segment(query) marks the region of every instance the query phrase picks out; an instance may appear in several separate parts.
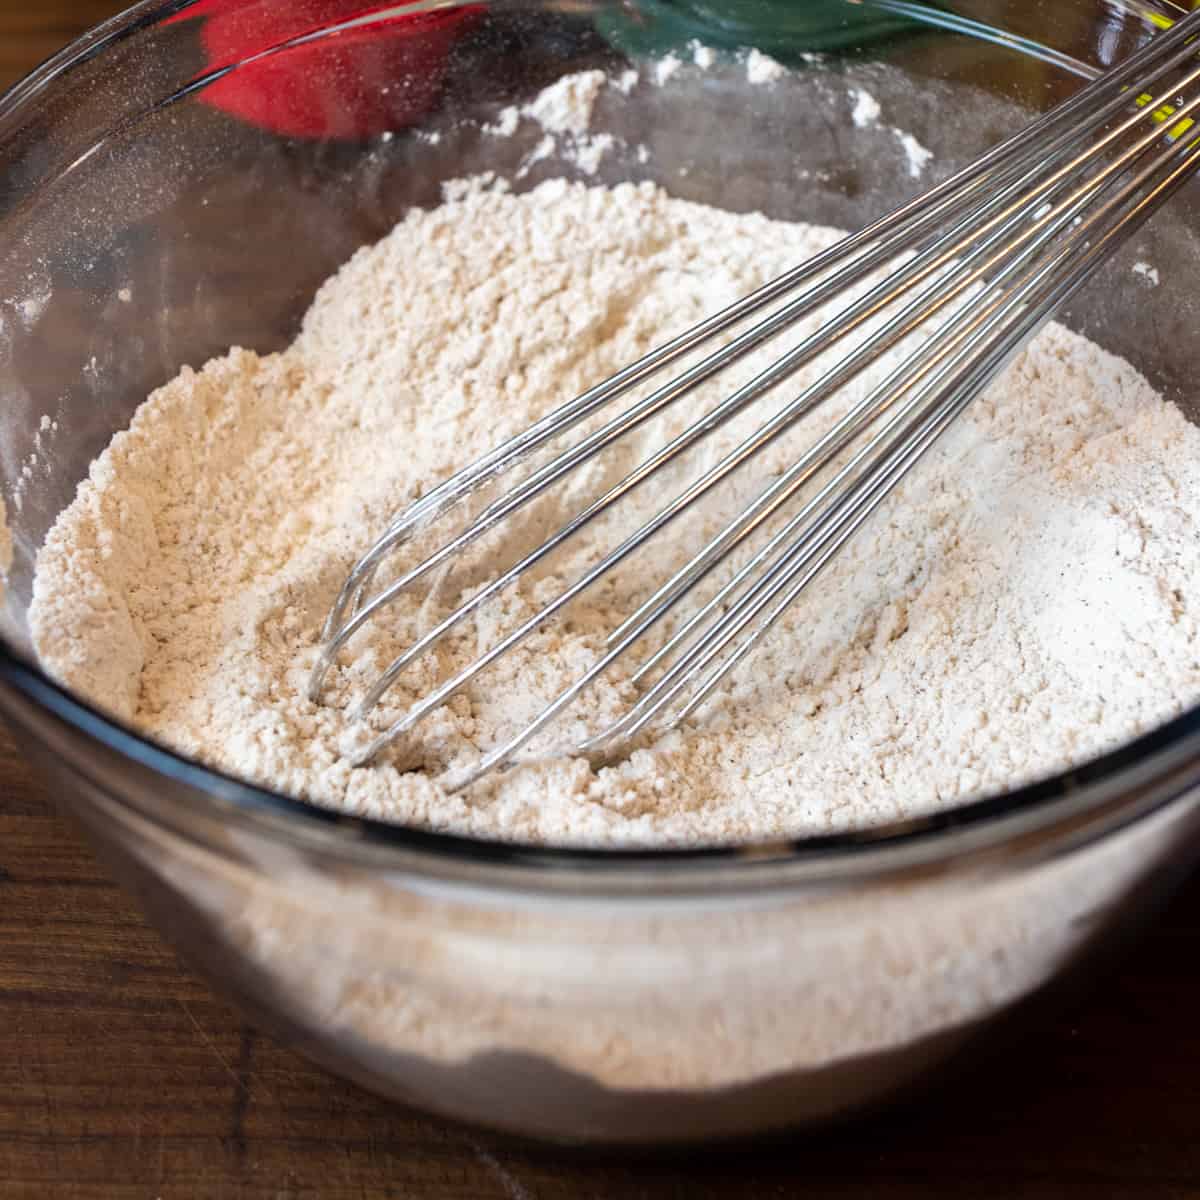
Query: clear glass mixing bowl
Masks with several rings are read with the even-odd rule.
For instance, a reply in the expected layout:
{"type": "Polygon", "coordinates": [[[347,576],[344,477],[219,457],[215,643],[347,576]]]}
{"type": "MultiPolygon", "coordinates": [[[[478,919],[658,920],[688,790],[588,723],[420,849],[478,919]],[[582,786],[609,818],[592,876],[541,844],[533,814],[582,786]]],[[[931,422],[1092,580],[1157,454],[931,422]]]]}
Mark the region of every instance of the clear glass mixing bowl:
{"type": "MultiPolygon", "coordinates": [[[[364,0],[274,0],[193,4],[147,2],[88,35],[27,79],[0,102],[0,476],[15,542],[0,656],[0,709],[55,791],[170,939],[249,1011],[334,1071],[437,1112],[535,1136],[576,1142],[655,1143],[744,1134],[825,1121],[889,1099],[962,1058],[1143,920],[1193,859],[1200,792],[1200,709],[1064,776],[920,821],[833,838],[701,852],[589,853],[489,844],[339,817],[203,769],[131,733],[57,688],[32,662],[24,619],[36,550],[93,459],[152,387],[234,344],[265,351],[285,345],[318,284],[358,247],[384,234],[411,206],[436,204],[442,181],[487,168],[523,187],[576,168],[549,158],[517,180],[527,140],[487,138],[479,124],[563,74],[591,67],[622,73],[629,53],[666,53],[695,35],[730,49],[758,42],[796,68],[771,86],[749,86],[744,65],[724,59],[706,73],[686,64],[665,87],[604,92],[595,124],[621,139],[597,177],[657,179],[676,194],[733,208],[854,227],[920,185],[904,172],[894,138],[849,125],[847,88],[865,82],[894,122],[936,153],[932,177],[948,172],[1145,36],[1142,24],[1097,4],[971,3],[954,12],[1037,37],[1054,52],[1038,56],[943,29],[880,20],[856,4],[780,5],[534,0],[373,8],[364,0]]],[[[1072,306],[1066,322],[1134,363],[1194,418],[1200,211],[1194,190],[1181,196],[1072,306]],[[1159,268],[1157,289],[1130,272],[1135,255],[1159,268]]]]}

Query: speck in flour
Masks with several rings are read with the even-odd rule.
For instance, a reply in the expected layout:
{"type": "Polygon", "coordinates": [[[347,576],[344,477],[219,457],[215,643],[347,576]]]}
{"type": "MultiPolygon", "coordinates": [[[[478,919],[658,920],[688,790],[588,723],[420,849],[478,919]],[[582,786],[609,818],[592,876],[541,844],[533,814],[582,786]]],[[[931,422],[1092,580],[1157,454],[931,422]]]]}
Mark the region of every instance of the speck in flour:
{"type": "Polygon", "coordinates": [[[877,123],[880,116],[881,110],[879,103],[871,93],[862,88],[852,88],[849,93],[852,100],[851,120],[857,128],[865,128],[877,123]]]}
{"type": "Polygon", "coordinates": [[[787,73],[787,69],[776,60],[756,49],[751,49],[746,56],[747,81],[755,85],[769,84],[781,78],[787,73]]]}
{"type": "Polygon", "coordinates": [[[1149,287],[1157,287],[1160,282],[1160,276],[1158,270],[1152,264],[1142,261],[1135,263],[1132,269],[1134,273],[1144,280],[1149,287]]]}
{"type": "Polygon", "coordinates": [[[911,133],[897,128],[892,128],[905,154],[909,175],[913,178],[920,178],[933,156],[932,152],[926,147],[911,133]]]}

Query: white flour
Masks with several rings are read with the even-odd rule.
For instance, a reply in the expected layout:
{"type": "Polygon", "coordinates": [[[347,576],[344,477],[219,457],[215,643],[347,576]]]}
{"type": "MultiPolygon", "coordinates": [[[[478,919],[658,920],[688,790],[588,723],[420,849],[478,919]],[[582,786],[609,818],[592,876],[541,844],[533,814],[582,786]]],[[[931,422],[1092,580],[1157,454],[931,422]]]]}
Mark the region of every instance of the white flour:
{"type": "Polygon", "coordinates": [[[753,85],[769,84],[783,78],[786,73],[786,69],[783,65],[756,49],[751,49],[746,56],[747,81],[753,85]]]}
{"type": "MultiPolygon", "coordinates": [[[[648,184],[603,190],[553,182],[524,197],[464,184],[441,209],[413,213],[388,239],[359,253],[320,293],[293,348],[265,359],[240,349],[161,388],[101,456],[40,552],[31,622],[41,660],[65,685],[182,752],[276,788],[356,813],[467,833],[542,842],[692,844],[857,827],[912,815],[1057,770],[1146,730],[1200,697],[1200,433],[1126,364],[1054,325],[948,436],[695,723],[602,772],[566,758],[519,769],[455,798],[392,759],[355,771],[341,754],[345,709],[399,648],[439,619],[482,575],[443,579],[374,623],[334,675],[324,706],[303,697],[321,620],[348,566],[398,508],[554,405],[834,240],[833,232],[722,212],[675,200],[648,184]]],[[[658,539],[651,563],[640,560],[426,723],[412,753],[434,769],[462,768],[532,715],[600,655],[606,633],[716,522],[789,462],[832,413],[775,446],[720,504],[658,539]]],[[[387,721],[566,585],[596,553],[590,537],[474,619],[390,693],[378,717],[387,721]]],[[[509,559],[726,393],[729,381],[694,398],[514,524],[502,549],[509,559]]],[[[621,713],[631,697],[626,667],[600,685],[557,729],[572,739],[621,713]]],[[[810,372],[741,417],[714,440],[726,449],[800,388],[810,372]]],[[[681,482],[644,487],[621,511],[621,530],[655,513],[681,482]]],[[[728,377],[746,379],[767,360],[760,354],[728,377]]]]}
{"type": "MultiPolygon", "coordinates": [[[[933,158],[933,153],[909,132],[891,125],[891,131],[899,142],[904,154],[909,176],[919,179],[933,158]]],[[[851,120],[856,128],[868,128],[879,123],[882,109],[875,97],[863,88],[851,88],[849,95],[852,103],[851,120]]]]}
{"type": "Polygon", "coordinates": [[[608,81],[604,71],[594,70],[565,76],[542,91],[535,99],[520,110],[521,114],[537,121],[549,132],[559,133],[585,134],[590,126],[595,103],[608,81]]]}
{"type": "Polygon", "coordinates": [[[856,128],[865,128],[877,123],[881,113],[881,108],[878,102],[872,94],[861,88],[854,88],[849,92],[853,102],[851,118],[856,128]]]}
{"type": "Polygon", "coordinates": [[[896,128],[892,128],[904,151],[910,176],[914,178],[919,178],[933,157],[932,152],[923,145],[910,133],[896,128]]]}
{"type": "Polygon", "coordinates": [[[565,76],[544,89],[530,102],[522,106],[511,105],[501,110],[492,123],[483,126],[483,132],[493,137],[508,138],[516,132],[523,118],[541,125],[543,136],[526,158],[518,174],[521,178],[537,163],[560,151],[564,159],[586,174],[594,176],[603,158],[617,146],[617,139],[609,132],[589,133],[597,100],[605,86],[615,86],[626,94],[638,82],[638,72],[630,71],[619,81],[610,81],[602,70],[593,70],[565,76]]]}

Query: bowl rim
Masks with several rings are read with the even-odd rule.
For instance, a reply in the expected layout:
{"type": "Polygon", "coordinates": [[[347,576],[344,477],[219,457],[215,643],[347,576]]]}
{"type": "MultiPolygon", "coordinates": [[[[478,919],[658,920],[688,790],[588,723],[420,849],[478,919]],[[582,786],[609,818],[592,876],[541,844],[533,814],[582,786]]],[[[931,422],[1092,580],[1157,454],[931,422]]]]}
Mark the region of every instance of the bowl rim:
{"type": "MultiPolygon", "coordinates": [[[[190,801],[199,796],[207,806],[201,820],[232,822],[271,840],[289,842],[350,861],[392,862],[431,876],[455,875],[455,866],[499,880],[519,874],[523,887],[534,877],[618,882],[653,891],[684,878],[734,888],[752,882],[852,882],[870,874],[934,867],[975,855],[1006,855],[1033,840],[1040,852],[1058,853],[1117,831],[1184,796],[1200,784],[1200,703],[1126,743],[1067,770],[1010,790],[987,794],[951,809],[861,830],[720,846],[625,848],[554,846],[478,838],[356,816],[291,797],[211,768],[143,735],[67,691],[0,634],[0,710],[21,723],[22,702],[119,757],[185,787],[190,801]]],[[[5,120],[70,69],[141,29],[182,15],[202,0],[143,0],[78,37],[0,95],[0,137],[5,120]]],[[[170,800],[152,811],[141,805],[138,812],[164,826],[196,836],[172,819],[170,800]]],[[[419,0],[395,8],[444,9],[479,0],[419,0]]],[[[109,793],[110,797],[128,806],[129,798],[109,793]]]]}

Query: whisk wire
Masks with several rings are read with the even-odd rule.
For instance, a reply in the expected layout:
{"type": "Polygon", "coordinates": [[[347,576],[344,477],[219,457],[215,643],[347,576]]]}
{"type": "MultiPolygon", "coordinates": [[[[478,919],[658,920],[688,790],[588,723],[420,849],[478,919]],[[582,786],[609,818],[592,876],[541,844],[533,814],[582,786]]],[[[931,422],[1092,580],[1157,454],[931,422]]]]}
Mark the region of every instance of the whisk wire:
{"type": "MultiPolygon", "coordinates": [[[[915,284],[933,278],[933,283],[896,317],[759,430],[757,434],[721,460],[651,522],[624,541],[560,598],[561,604],[544,609],[544,621],[615,566],[865,368],[955,300],[1001,262],[1012,258],[1051,221],[1052,213],[1044,214],[979,266],[974,260],[1007,236],[1015,221],[1072,174],[1078,160],[1073,160],[969,234],[991,233],[964,262],[951,283],[937,274],[959,254],[970,237],[949,233],[931,249],[950,243],[926,260],[912,260],[666,445],[506,571],[468,599],[391,663],[362,701],[356,715],[368,713],[403,670],[445,634],[659,470],[825,348],[875,316],[915,284]]],[[[1070,218],[1125,164],[1159,140],[1154,129],[1073,192],[1058,219],[1070,218]]],[[[343,641],[381,606],[392,601],[419,571],[446,558],[444,549],[388,588],[347,625],[343,641]]],[[[1137,113],[1101,142],[1101,146],[1145,118],[1137,113]]],[[[457,551],[470,532],[447,545],[457,551]]],[[[469,681],[477,671],[461,679],[460,685],[469,681]]]]}
{"type": "Polygon", "coordinates": [[[309,688],[315,699],[339,653],[353,635],[414,584],[585,463],[714,376],[859,283],[868,289],[673,438],[448,614],[389,663],[355,709],[356,718],[367,715],[403,672],[460,622],[648,480],[789,377],[849,338],[848,352],[529,618],[425,695],[359,752],[356,762],[368,762],[555,616],[871,365],[922,331],[927,335],[889,373],[608,635],[600,658],[513,735],[448,787],[458,788],[514,761],[525,746],[677,607],[722,563],[870,431],[867,441],[636,669],[631,682],[643,691],[621,718],[569,750],[603,756],[654,726],[687,720],[749,653],[1020,348],[1126,237],[1192,175],[1200,158],[1200,129],[1190,117],[1200,105],[1195,45],[1199,12],[1178,21],[1121,65],[948,180],[684,333],[531,426],[405,509],[353,568],[331,610],[309,688]],[[426,558],[368,598],[377,567],[412,535],[627,391],[778,300],[782,306],[551,459],[426,558]],[[1153,97],[1148,90],[1190,63],[1182,75],[1153,97]],[[1168,132],[1159,127],[1164,104],[1172,114],[1168,132]],[[887,263],[893,264],[877,283],[871,277],[887,263]]]}
{"type": "MultiPolygon", "coordinates": [[[[511,469],[547,441],[561,435],[597,410],[713,337],[734,326],[826,270],[833,263],[871,243],[904,236],[905,221],[958,208],[988,186],[993,169],[1039,152],[1042,139],[1061,127],[1071,133],[1079,128],[1078,118],[1089,108],[1108,116],[1116,105],[1124,104],[1130,81],[1140,76],[1140,86],[1148,86],[1189,54],[1190,32],[1176,25],[1108,74],[924,194],[909,201],[846,239],[645,355],[641,359],[543,417],[521,433],[445,481],[396,517],[380,540],[355,564],[329,614],[323,632],[323,642],[334,637],[350,608],[355,612],[379,562],[414,532],[450,510],[483,485],[511,469]]],[[[323,661],[315,672],[310,694],[316,695],[328,663],[323,661]]]]}
{"type": "MultiPolygon", "coordinates": [[[[1058,257],[1029,273],[1016,293],[996,296],[961,326],[954,327],[937,359],[919,364],[922,375],[953,353],[949,362],[891,418],[882,430],[709,602],[659,655],[666,654],[709,616],[781,545],[790,541],[789,549],[689,658],[683,659],[619,722],[571,749],[574,753],[597,754],[619,739],[631,742],[773,599],[785,593],[765,619],[699,686],[671,723],[685,720],[753,648],[974,397],[979,394],[1040,325],[1041,313],[1029,305],[1067,255],[1095,258],[1106,249],[1103,241],[1093,247],[1086,236],[1162,164],[1155,162],[1076,233],[1058,257]],[[993,356],[976,364],[973,343],[980,335],[1022,319],[1014,335],[1007,336],[993,356]],[[974,376],[963,378],[963,363],[974,366],[974,376]],[[841,485],[852,476],[860,481],[844,492],[841,485]],[[873,469],[860,469],[870,460],[873,469]]],[[[464,787],[507,761],[609,667],[660,616],[661,612],[631,631],[570,688],[563,692],[516,736],[484,758],[454,786],[464,787]]],[[[894,398],[897,378],[913,372],[912,358],[868,402],[878,403],[882,392],[894,398]]],[[[1165,187],[1191,170],[1193,156],[1160,186],[1165,187]]],[[[1087,272],[1076,268],[1070,279],[1076,288],[1087,278],[1087,272]]],[[[1064,287],[1055,301],[1070,294],[1064,287]]],[[[1112,222],[1106,238],[1120,225],[1112,222]]],[[[657,663],[652,658],[643,672],[657,663]]]]}
{"type": "MultiPolygon", "coordinates": [[[[972,380],[956,385],[957,399],[947,407],[935,411],[929,426],[914,440],[905,442],[904,455],[875,486],[873,492],[838,537],[802,577],[783,593],[769,613],[696,690],[691,698],[673,718],[673,724],[688,719],[737,664],[748,655],[806,588],[900,481],[953,423],[955,419],[1039,329],[1043,318],[1039,312],[1008,336],[993,355],[977,368],[972,380]]],[[[1087,280],[1092,264],[1088,263],[1069,290],[1060,286],[1055,303],[1060,303],[1087,280]]],[[[667,696],[662,704],[649,710],[626,736],[634,737],[669,700],[667,696]]],[[[1184,166],[1181,182],[1196,169],[1197,159],[1193,154],[1184,166]]],[[[703,665],[693,663],[691,669],[700,669],[703,665]]]]}
{"type": "MultiPolygon", "coordinates": [[[[957,353],[920,392],[911,399],[880,432],[724,590],[724,600],[782,543],[792,538],[790,548],[737,605],[731,608],[689,657],[682,658],[619,722],[574,748],[577,753],[595,753],[618,738],[632,740],[782,591],[782,597],[766,618],[696,690],[670,723],[686,720],[733,667],[746,656],[953,421],[1041,326],[1043,295],[1049,285],[1057,289],[1053,301],[1058,304],[1086,280],[1092,265],[1107,249],[1107,241],[1133,213],[1122,213],[1095,245],[1078,234],[1061,254],[1032,273],[1018,291],[1000,302],[995,300],[982,316],[954,335],[957,353]],[[981,333],[1001,335],[993,352],[981,361],[975,358],[975,343],[981,333]],[[1079,259],[1065,285],[1055,274],[1068,256],[1079,259]],[[887,436],[916,409],[921,411],[891,437],[887,436]],[[856,483],[839,494],[840,484],[853,475],[856,483]],[[873,458],[872,467],[860,471],[861,462],[873,458]],[[815,512],[818,519],[798,532],[815,512]]],[[[1194,168],[1200,147],[1200,134],[1189,142],[1189,156],[1150,196],[1138,202],[1147,215],[1166,198],[1158,193],[1181,183],[1194,168]]],[[[487,763],[490,770],[517,748],[515,738],[487,763]]],[[[716,597],[696,616],[698,624],[719,606],[716,597]]],[[[1143,177],[1125,189],[1114,204],[1124,201],[1143,177]]],[[[1156,163],[1144,176],[1158,170],[1156,163]]]]}

